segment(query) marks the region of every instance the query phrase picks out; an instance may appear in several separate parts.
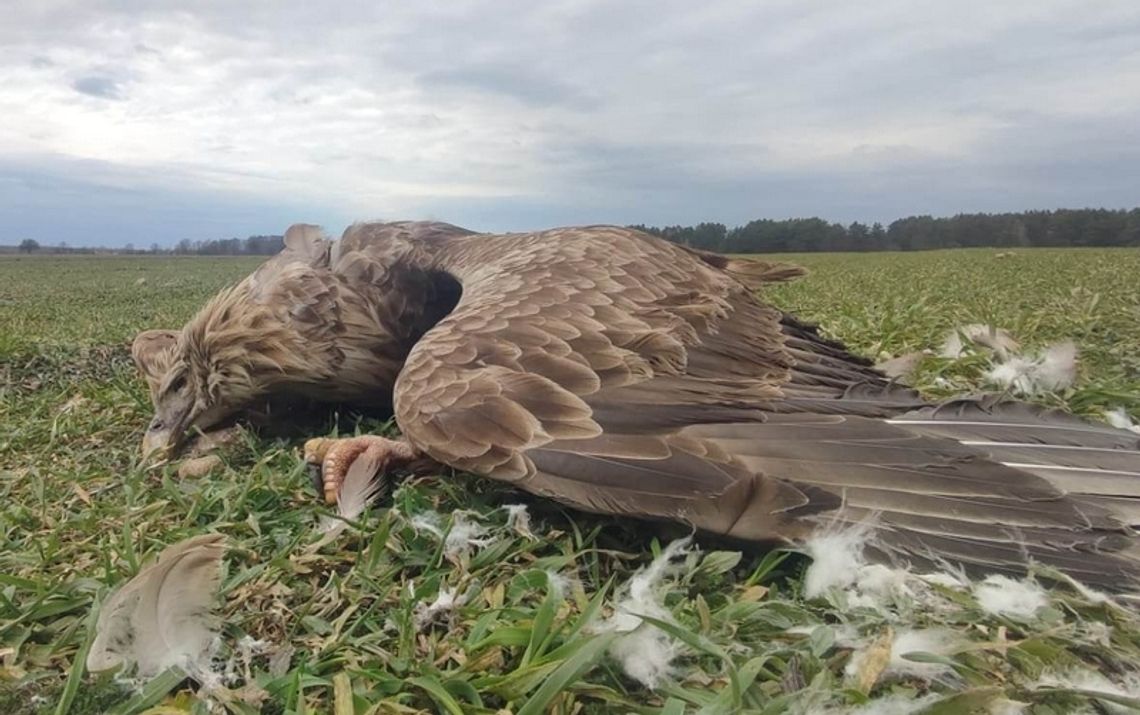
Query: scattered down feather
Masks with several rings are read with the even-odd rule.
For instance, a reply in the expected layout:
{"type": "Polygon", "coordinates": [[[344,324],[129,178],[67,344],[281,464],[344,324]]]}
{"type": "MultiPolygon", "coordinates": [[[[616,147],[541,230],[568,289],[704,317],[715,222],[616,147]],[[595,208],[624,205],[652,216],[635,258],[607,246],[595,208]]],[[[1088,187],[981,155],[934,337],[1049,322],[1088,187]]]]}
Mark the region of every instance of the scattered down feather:
{"type": "MultiPolygon", "coordinates": [[[[1060,688],[1078,690],[1088,693],[1101,693],[1119,698],[1140,699],[1140,674],[1130,673],[1115,676],[1119,682],[1115,682],[1099,672],[1082,668],[1073,668],[1068,670],[1043,673],[1034,687],[1047,689],[1060,688]]],[[[1115,714],[1136,713],[1135,709],[1109,700],[1099,699],[1097,701],[1103,712],[1115,714]]]]}
{"type": "Polygon", "coordinates": [[[490,534],[490,529],[474,520],[471,512],[457,511],[452,514],[450,528],[444,529],[442,515],[433,511],[423,511],[411,517],[410,523],[414,530],[427,532],[443,542],[443,552],[449,559],[456,560],[471,555],[475,551],[493,543],[496,537],[490,534]]]}
{"type": "Polygon", "coordinates": [[[506,528],[528,539],[533,539],[537,538],[531,529],[531,522],[529,512],[525,504],[509,504],[502,507],[507,513],[507,519],[506,528]]]}
{"type": "Polygon", "coordinates": [[[990,349],[1002,357],[1019,350],[1019,344],[1007,330],[984,324],[969,324],[951,330],[945,338],[940,355],[946,358],[958,358],[967,351],[970,345],[974,345],[990,349]]]}
{"type": "Polygon", "coordinates": [[[886,614],[904,605],[907,609],[919,609],[929,612],[944,608],[947,602],[930,586],[937,584],[947,588],[964,589],[969,580],[944,571],[917,573],[902,567],[868,562],[867,551],[876,547],[876,522],[869,520],[845,524],[828,524],[806,540],[804,551],[813,559],[804,576],[804,595],[811,599],[825,597],[834,590],[841,592],[848,607],[870,609],[886,614]]]}
{"type": "MultiPolygon", "coordinates": [[[[1022,354],[1018,343],[1007,330],[984,324],[968,324],[954,329],[946,336],[940,354],[943,358],[958,358],[975,346],[991,350],[996,360],[985,376],[988,382],[1022,395],[1031,396],[1046,392],[1056,392],[1071,386],[1076,379],[1077,347],[1072,341],[1058,342],[1035,354],[1022,354]]],[[[917,360],[911,365],[907,361],[913,354],[884,362],[877,367],[890,377],[900,377],[917,365],[917,360]]]]}
{"type": "Polygon", "coordinates": [[[821,704],[825,696],[814,693],[810,688],[803,691],[804,697],[793,700],[786,712],[790,715],[917,715],[926,711],[944,697],[940,694],[930,693],[920,697],[912,693],[886,694],[857,705],[835,704],[827,705],[821,704]]]}
{"type": "Polygon", "coordinates": [[[818,598],[831,588],[844,588],[855,583],[866,564],[863,552],[874,528],[869,524],[860,524],[846,529],[829,527],[809,539],[805,545],[805,550],[813,560],[804,577],[804,591],[807,598],[818,598]]]}
{"type": "Polygon", "coordinates": [[[471,513],[460,511],[453,514],[452,523],[444,541],[444,554],[450,558],[456,559],[472,554],[475,550],[491,545],[495,540],[495,536],[489,536],[489,529],[473,519],[471,513]]]}
{"type": "Polygon", "coordinates": [[[1119,407],[1105,412],[1106,421],[1112,426],[1117,428],[1131,431],[1140,434],[1140,425],[1134,423],[1126,410],[1122,407],[1119,407]]]}
{"type": "Polygon", "coordinates": [[[983,610],[994,615],[1010,616],[1024,620],[1031,618],[1042,608],[1048,605],[1049,601],[1047,594],[1039,585],[1029,579],[1017,580],[1001,575],[991,575],[974,587],[974,595],[983,610]]]}
{"type": "Polygon", "coordinates": [[[173,666],[183,667],[191,676],[208,671],[209,652],[216,633],[217,624],[211,610],[220,576],[220,564],[224,549],[224,537],[219,534],[207,534],[182,541],[167,547],[157,559],[107,598],[102,607],[96,626],[96,635],[86,661],[88,671],[103,671],[123,666],[134,667],[139,677],[150,678],[173,666]]]}
{"type": "Polygon", "coordinates": [[[876,699],[856,707],[834,711],[828,711],[828,715],[891,715],[914,715],[925,711],[941,698],[936,694],[930,694],[920,697],[907,694],[905,695],[890,695],[876,699]]]}
{"type": "Polygon", "coordinates": [[[552,569],[547,569],[545,572],[547,579],[548,586],[557,600],[564,600],[569,592],[571,587],[571,580],[566,576],[552,569]]]}
{"type": "Polygon", "coordinates": [[[896,632],[888,628],[882,635],[854,651],[844,670],[853,685],[867,693],[878,683],[884,680],[907,678],[915,678],[929,681],[939,679],[952,673],[952,667],[945,663],[909,659],[910,654],[920,653],[947,656],[953,653],[961,644],[961,638],[949,630],[940,628],[920,629],[902,629],[896,632]]]}
{"type": "Polygon", "coordinates": [[[436,598],[431,603],[421,602],[417,603],[413,610],[413,623],[417,632],[425,630],[432,624],[452,617],[455,611],[465,603],[466,599],[465,595],[458,593],[458,589],[441,586],[436,598]]]}
{"type": "Polygon", "coordinates": [[[961,646],[961,638],[951,630],[940,628],[906,629],[898,631],[892,643],[890,659],[885,675],[893,677],[912,677],[932,680],[950,674],[953,670],[948,664],[940,662],[930,662],[908,659],[908,655],[916,653],[929,653],[941,656],[949,656],[961,646]]]}
{"type": "Polygon", "coordinates": [[[1050,346],[1032,356],[1016,355],[995,365],[985,375],[989,382],[1022,395],[1030,396],[1050,392],[1057,392],[1068,388],[1075,382],[1077,371],[1077,346],[1071,341],[1063,341],[1050,346]]]}
{"type": "Polygon", "coordinates": [[[614,631],[624,634],[610,646],[609,654],[619,663],[626,674],[647,688],[653,689],[673,674],[673,660],[684,652],[684,646],[673,639],[669,634],[641,620],[643,615],[672,622],[672,616],[662,603],[662,597],[659,591],[662,581],[675,567],[673,560],[687,553],[691,539],[683,538],[672,542],[647,566],[637,572],[621,590],[623,595],[615,605],[613,615],[596,628],[600,631],[614,631]]]}

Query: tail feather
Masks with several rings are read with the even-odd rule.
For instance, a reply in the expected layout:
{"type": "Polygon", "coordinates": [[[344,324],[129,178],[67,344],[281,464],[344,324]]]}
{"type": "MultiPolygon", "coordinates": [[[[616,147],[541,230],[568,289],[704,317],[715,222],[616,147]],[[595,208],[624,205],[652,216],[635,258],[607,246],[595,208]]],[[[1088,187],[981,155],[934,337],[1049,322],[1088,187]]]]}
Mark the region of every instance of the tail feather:
{"type": "Polygon", "coordinates": [[[603,428],[601,437],[556,440],[527,452],[535,474],[515,483],[520,487],[588,511],[683,522],[703,531],[752,542],[803,542],[832,525],[874,522],[873,555],[930,567],[949,561],[975,574],[1024,574],[1031,561],[1054,567],[1091,586],[1107,590],[1140,592],[1140,540],[1132,527],[1140,522],[1140,451],[1134,434],[1042,409],[983,398],[930,406],[913,392],[884,382],[856,383],[841,391],[815,384],[784,384],[781,395],[755,397],[735,384],[704,380],[698,393],[659,377],[652,386],[608,390],[604,399],[591,397],[592,416],[603,428]]]}
{"type": "MultiPolygon", "coordinates": [[[[874,518],[878,552],[884,558],[931,565],[940,559],[957,563],[975,573],[1023,573],[1029,561],[1051,565],[1093,586],[1113,590],[1140,590],[1140,542],[1131,527],[1140,524],[1140,451],[1135,434],[1094,424],[1066,414],[1017,403],[978,398],[896,411],[891,417],[875,413],[902,406],[908,395],[897,392],[877,402],[884,391],[877,387],[853,391],[854,402],[805,397],[786,400],[812,412],[767,415],[765,422],[694,425],[683,430],[684,435],[714,444],[760,478],[774,478],[839,496],[842,507],[818,502],[819,509],[801,508],[803,531],[787,530],[793,538],[808,538],[820,525],[874,518]]],[[[754,539],[769,516],[760,502],[733,523],[733,536],[754,539]]]]}
{"type": "Polygon", "coordinates": [[[1000,402],[989,399],[966,399],[919,410],[888,421],[917,433],[953,439],[1000,463],[1039,476],[1066,494],[1106,509],[1125,524],[1140,527],[1140,438],[1131,432],[1106,425],[1096,425],[1065,413],[1016,402],[1000,402]]]}

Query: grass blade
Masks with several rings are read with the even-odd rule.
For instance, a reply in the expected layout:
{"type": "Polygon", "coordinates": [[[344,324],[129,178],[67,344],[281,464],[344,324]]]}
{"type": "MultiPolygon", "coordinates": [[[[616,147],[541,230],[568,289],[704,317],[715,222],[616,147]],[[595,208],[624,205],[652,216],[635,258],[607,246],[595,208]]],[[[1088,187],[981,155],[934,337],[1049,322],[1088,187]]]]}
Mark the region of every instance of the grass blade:
{"type": "Polygon", "coordinates": [[[84,623],[85,629],[84,639],[76,653],[55,710],[55,715],[66,715],[77,693],[85,671],[87,657],[96,635],[96,627],[101,607],[96,601],[84,623]]]}
{"type": "Polygon", "coordinates": [[[578,650],[559,665],[517,712],[517,715],[539,715],[545,712],[548,704],[570,684],[577,680],[582,674],[595,665],[618,636],[616,633],[606,633],[589,639],[578,650]]]}
{"type": "Polygon", "coordinates": [[[409,679],[409,684],[424,690],[439,706],[452,715],[464,715],[462,706],[443,685],[438,679],[428,676],[420,676],[409,679]]]}

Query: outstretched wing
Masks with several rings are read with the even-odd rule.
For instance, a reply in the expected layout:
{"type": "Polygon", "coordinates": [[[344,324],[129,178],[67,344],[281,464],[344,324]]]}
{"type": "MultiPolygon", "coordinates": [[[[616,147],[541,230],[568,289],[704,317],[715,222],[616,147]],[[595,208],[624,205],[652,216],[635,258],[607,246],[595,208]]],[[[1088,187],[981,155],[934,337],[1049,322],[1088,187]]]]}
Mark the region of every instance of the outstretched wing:
{"type": "Polygon", "coordinates": [[[934,554],[995,568],[1010,568],[1034,556],[1059,563],[1102,554],[1115,572],[1135,570],[1135,562],[1112,555],[1130,545],[1124,525],[1101,504],[1069,498],[1042,474],[987,458],[982,450],[931,429],[894,421],[927,405],[913,392],[892,385],[866,363],[792,317],[759,302],[743,282],[708,258],[630,230],[606,227],[480,238],[442,246],[433,260],[463,284],[458,306],[422,338],[410,354],[396,384],[396,418],[408,439],[436,459],[590,511],[687,522],[702,530],[753,540],[798,539],[828,520],[878,516],[887,549],[921,557],[934,554]]]}

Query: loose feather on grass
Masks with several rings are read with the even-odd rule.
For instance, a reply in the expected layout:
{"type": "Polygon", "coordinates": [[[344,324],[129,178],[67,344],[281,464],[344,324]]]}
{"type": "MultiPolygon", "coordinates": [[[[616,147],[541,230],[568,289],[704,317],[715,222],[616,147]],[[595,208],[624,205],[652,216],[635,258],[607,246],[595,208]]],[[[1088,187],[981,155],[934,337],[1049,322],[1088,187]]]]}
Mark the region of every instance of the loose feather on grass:
{"type": "Polygon", "coordinates": [[[371,457],[367,452],[355,460],[347,472],[337,496],[338,514],[346,520],[356,520],[364,511],[370,502],[378,496],[383,489],[384,481],[380,473],[382,459],[371,457]]]}
{"type": "Polygon", "coordinates": [[[859,524],[849,528],[826,528],[806,542],[805,549],[813,561],[804,577],[804,591],[807,598],[817,598],[832,588],[843,588],[855,583],[861,569],[867,564],[862,554],[874,528],[868,524],[859,524]]]}
{"type": "Polygon", "coordinates": [[[614,631],[625,634],[610,647],[609,654],[619,663],[626,674],[647,688],[653,689],[673,673],[673,660],[683,653],[684,646],[673,639],[669,634],[642,620],[641,615],[672,622],[672,615],[663,605],[658,591],[662,581],[675,567],[673,560],[686,553],[691,542],[691,538],[683,538],[672,542],[646,567],[638,571],[621,590],[625,593],[615,606],[613,615],[596,628],[600,631],[614,631]]]}
{"type": "Polygon", "coordinates": [[[1003,358],[1019,349],[1019,344],[1007,330],[984,324],[970,324],[953,329],[948,333],[944,340],[940,355],[946,358],[955,358],[959,357],[968,350],[971,344],[990,349],[1003,358]]]}
{"type": "Polygon", "coordinates": [[[953,575],[944,573],[918,574],[904,568],[869,562],[865,555],[866,548],[874,543],[877,525],[874,520],[848,524],[827,524],[805,542],[803,549],[813,560],[804,577],[804,595],[811,599],[825,597],[833,590],[841,591],[849,606],[887,612],[900,601],[930,609],[941,607],[943,600],[930,587],[933,582],[959,583],[953,575]]]}
{"type": "Polygon", "coordinates": [[[882,697],[854,708],[832,711],[838,715],[912,715],[924,712],[940,698],[937,694],[931,694],[919,697],[908,694],[904,695],[890,695],[882,697]]]}
{"type": "Polygon", "coordinates": [[[364,512],[367,507],[382,491],[385,481],[381,473],[381,459],[371,456],[366,452],[353,462],[348,470],[337,494],[337,518],[323,518],[319,530],[325,534],[326,539],[340,533],[350,522],[358,519],[364,512]]]}
{"type": "Polygon", "coordinates": [[[927,350],[906,353],[896,357],[892,357],[881,361],[874,366],[887,377],[905,382],[916,373],[921,362],[931,352],[927,350]]]}
{"type": "Polygon", "coordinates": [[[528,539],[537,539],[536,535],[532,532],[530,516],[529,512],[525,504],[509,504],[502,507],[507,513],[507,519],[506,528],[528,539]]]}
{"type": "Polygon", "coordinates": [[[1114,409],[1105,411],[1105,417],[1107,422],[1112,426],[1117,428],[1131,431],[1140,434],[1140,425],[1135,424],[1126,410],[1122,407],[1118,407],[1114,409]]]}
{"type": "Polygon", "coordinates": [[[951,666],[942,662],[929,662],[909,659],[908,655],[921,653],[946,657],[955,652],[961,641],[960,637],[950,630],[941,628],[929,628],[925,629],[904,629],[897,633],[891,647],[890,659],[885,675],[902,678],[911,677],[931,680],[950,674],[952,670],[951,666]]]}
{"type": "Polygon", "coordinates": [[[489,545],[495,541],[495,537],[488,535],[489,529],[472,518],[473,514],[469,512],[458,511],[453,514],[451,526],[444,541],[444,554],[453,559],[469,554],[478,549],[489,545]]]}
{"type": "Polygon", "coordinates": [[[1030,580],[1017,580],[1001,575],[991,575],[974,587],[974,595],[980,607],[985,611],[993,615],[1011,616],[1022,620],[1031,618],[1042,608],[1048,605],[1049,601],[1047,594],[1039,585],[1030,580]]]}
{"type": "Polygon", "coordinates": [[[833,591],[840,594],[845,607],[869,609],[884,614],[905,611],[909,613],[919,610],[928,613],[946,609],[951,604],[937,589],[966,590],[971,582],[964,574],[955,574],[949,564],[940,565],[946,570],[920,573],[909,568],[869,562],[865,554],[866,547],[875,545],[876,521],[870,521],[842,524],[828,523],[806,541],[802,549],[813,559],[804,576],[804,594],[808,599],[832,598],[833,591]]]}
{"type": "MultiPolygon", "coordinates": [[[[1117,682],[1112,681],[1102,673],[1088,669],[1075,667],[1067,670],[1047,672],[1042,674],[1034,689],[1052,689],[1056,688],[1081,691],[1087,694],[1102,693],[1115,699],[1120,698],[1132,700],[1140,700],[1140,674],[1134,672],[1116,675],[1117,682]]],[[[1135,708],[1126,706],[1112,700],[1096,698],[1104,713],[1136,713],[1135,708]]]]}
{"type": "Polygon", "coordinates": [[[1078,347],[1071,341],[1063,341],[1050,346],[1033,356],[1017,355],[995,365],[986,373],[986,379],[990,382],[1023,395],[1033,395],[1049,392],[1057,392],[1072,386],[1076,379],[1078,347]]]}
{"type": "Polygon", "coordinates": [[[436,598],[430,603],[420,602],[415,605],[413,612],[413,622],[417,632],[421,632],[434,623],[452,617],[456,609],[463,605],[466,599],[465,595],[458,593],[457,589],[441,586],[436,598]]]}
{"type": "MultiPolygon", "coordinates": [[[[1034,354],[1021,353],[1019,344],[1007,330],[984,324],[970,324],[953,329],[946,337],[939,353],[942,358],[956,359],[970,352],[972,347],[982,347],[992,352],[992,366],[985,374],[986,381],[1025,396],[1061,391],[1071,386],[1076,381],[1078,352],[1075,343],[1067,340],[1056,343],[1034,354]]],[[[901,358],[881,364],[880,369],[898,372],[906,367],[901,358]]]]}
{"type": "Polygon", "coordinates": [[[496,537],[490,534],[491,529],[473,520],[471,512],[459,511],[453,512],[450,527],[445,530],[442,516],[435,511],[423,511],[411,517],[410,524],[418,532],[427,532],[443,542],[445,556],[453,560],[471,555],[474,551],[494,543],[496,537]]]}
{"type": "Polygon", "coordinates": [[[85,662],[89,671],[101,671],[125,666],[134,667],[139,678],[150,678],[173,666],[181,666],[192,676],[209,671],[209,652],[216,635],[217,623],[211,611],[220,576],[220,564],[224,549],[224,535],[207,534],[182,541],[167,547],[153,564],[146,567],[106,599],[96,625],[96,635],[85,662]]]}
{"type": "Polygon", "coordinates": [[[849,684],[864,693],[870,693],[880,681],[895,679],[918,679],[929,681],[940,679],[953,673],[949,664],[915,656],[911,654],[929,654],[945,658],[954,652],[961,643],[961,638],[948,629],[936,628],[906,628],[896,631],[888,627],[878,637],[858,643],[845,669],[849,684]]]}
{"type": "Polygon", "coordinates": [[[410,525],[417,533],[421,532],[426,532],[434,536],[439,539],[443,539],[444,533],[442,526],[442,518],[440,514],[431,510],[420,512],[411,516],[409,520],[410,525]]]}
{"type": "Polygon", "coordinates": [[[564,600],[570,591],[571,581],[568,577],[552,569],[547,569],[546,572],[548,586],[554,595],[559,600],[564,600]]]}

